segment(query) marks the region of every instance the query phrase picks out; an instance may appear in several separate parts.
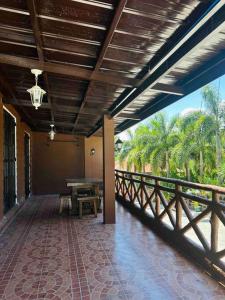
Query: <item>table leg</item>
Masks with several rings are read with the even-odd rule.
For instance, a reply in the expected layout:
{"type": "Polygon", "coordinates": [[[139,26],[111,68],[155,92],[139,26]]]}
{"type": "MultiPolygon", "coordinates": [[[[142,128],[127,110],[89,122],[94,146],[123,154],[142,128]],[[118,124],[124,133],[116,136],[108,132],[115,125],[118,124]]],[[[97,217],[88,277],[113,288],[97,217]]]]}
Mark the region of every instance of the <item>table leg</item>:
{"type": "Polygon", "coordinates": [[[79,204],[79,216],[81,220],[82,218],[82,202],[80,199],[79,204]]]}
{"type": "Polygon", "coordinates": [[[97,200],[94,200],[94,212],[96,219],[97,217],[97,200]]]}

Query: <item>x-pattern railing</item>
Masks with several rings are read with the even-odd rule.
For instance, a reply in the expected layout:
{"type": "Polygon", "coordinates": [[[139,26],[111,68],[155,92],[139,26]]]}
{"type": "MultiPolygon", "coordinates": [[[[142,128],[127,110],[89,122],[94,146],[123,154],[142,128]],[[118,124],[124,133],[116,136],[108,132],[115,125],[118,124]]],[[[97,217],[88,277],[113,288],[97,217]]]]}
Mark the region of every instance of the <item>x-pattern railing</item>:
{"type": "Polygon", "coordinates": [[[119,170],[115,170],[116,193],[122,201],[126,201],[137,207],[144,212],[150,214],[152,218],[167,226],[170,230],[174,231],[178,234],[184,236],[192,229],[196,235],[195,239],[201,246],[201,252],[203,251],[205,256],[214,264],[218,266],[225,272],[225,236],[223,237],[225,233],[225,206],[223,198],[225,199],[225,188],[210,185],[206,185],[168,178],[154,176],[142,173],[136,173],[119,170]],[[193,208],[193,204],[199,209],[198,214],[193,208]],[[207,238],[208,228],[210,228],[210,238],[207,238]],[[202,226],[208,222],[208,226],[203,230],[202,226]]]}

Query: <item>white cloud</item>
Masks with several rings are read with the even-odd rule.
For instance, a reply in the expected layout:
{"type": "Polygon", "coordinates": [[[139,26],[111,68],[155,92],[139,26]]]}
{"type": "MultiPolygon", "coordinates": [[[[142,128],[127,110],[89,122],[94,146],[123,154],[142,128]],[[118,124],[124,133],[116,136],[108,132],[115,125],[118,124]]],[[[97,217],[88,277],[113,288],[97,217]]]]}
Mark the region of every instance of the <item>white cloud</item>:
{"type": "Polygon", "coordinates": [[[183,117],[187,116],[192,113],[194,112],[198,112],[202,110],[200,108],[196,108],[190,107],[185,109],[182,111],[181,111],[180,115],[183,117]]]}

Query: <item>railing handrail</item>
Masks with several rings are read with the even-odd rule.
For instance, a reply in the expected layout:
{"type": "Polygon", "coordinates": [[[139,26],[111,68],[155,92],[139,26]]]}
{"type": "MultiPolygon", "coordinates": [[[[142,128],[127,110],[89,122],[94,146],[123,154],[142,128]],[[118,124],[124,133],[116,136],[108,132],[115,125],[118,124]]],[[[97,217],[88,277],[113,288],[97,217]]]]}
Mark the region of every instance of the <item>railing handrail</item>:
{"type": "Polygon", "coordinates": [[[206,190],[204,191],[214,192],[212,191],[225,195],[225,188],[219,186],[196,183],[191,182],[179,179],[169,178],[152,175],[151,175],[144,173],[132,172],[116,169],[114,170],[119,173],[132,175],[137,176],[141,176],[150,179],[154,180],[161,181],[190,188],[206,190]]]}
{"type": "Polygon", "coordinates": [[[116,169],[115,172],[115,182],[116,196],[123,202],[138,209],[141,214],[147,214],[152,220],[157,222],[157,227],[166,226],[167,230],[190,244],[200,254],[202,258],[207,257],[208,261],[218,267],[225,272],[225,263],[221,259],[225,259],[225,249],[221,250],[222,245],[219,237],[222,233],[220,229],[220,223],[225,225],[225,206],[222,200],[221,194],[225,196],[225,188],[217,186],[194,183],[182,180],[150,175],[143,173],[125,171],[116,169]],[[210,229],[210,238],[199,225],[205,218],[208,223],[205,228],[208,232],[208,226],[210,229]],[[195,237],[191,239],[184,235],[191,229],[195,232],[195,237]],[[196,193],[186,188],[198,189],[200,193],[196,193]],[[202,248],[195,244],[195,238],[202,248]],[[201,189],[208,192],[206,193],[201,193],[201,189]],[[173,184],[171,185],[164,184],[161,182],[173,184]],[[199,213],[194,215],[194,211],[199,213]]]}

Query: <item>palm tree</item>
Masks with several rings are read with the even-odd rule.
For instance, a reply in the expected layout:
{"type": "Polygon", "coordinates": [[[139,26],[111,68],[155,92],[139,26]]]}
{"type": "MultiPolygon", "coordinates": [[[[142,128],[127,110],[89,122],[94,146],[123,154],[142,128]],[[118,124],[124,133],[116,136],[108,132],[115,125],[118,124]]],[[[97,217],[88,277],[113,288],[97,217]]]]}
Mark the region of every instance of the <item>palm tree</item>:
{"type": "Polygon", "coordinates": [[[192,131],[190,130],[190,126],[188,126],[188,120],[181,118],[179,118],[177,122],[178,132],[178,142],[174,146],[171,153],[172,158],[175,163],[175,166],[179,168],[179,169],[183,169],[185,170],[186,178],[189,182],[191,179],[190,161],[193,160],[193,155],[195,147],[195,146],[191,140],[192,131]]]}
{"type": "Polygon", "coordinates": [[[117,159],[121,165],[125,160],[127,163],[127,169],[130,170],[133,166],[135,171],[144,171],[144,167],[146,163],[144,154],[145,145],[144,141],[146,141],[145,134],[144,132],[149,129],[144,125],[141,125],[136,129],[134,133],[130,130],[127,131],[128,136],[128,140],[124,142],[120,151],[117,155],[117,159]]]}
{"type": "Polygon", "coordinates": [[[204,175],[204,159],[210,146],[212,149],[212,135],[214,127],[213,120],[211,116],[199,111],[195,111],[190,113],[179,120],[178,124],[179,130],[179,140],[178,144],[174,148],[173,153],[173,157],[180,166],[185,165],[186,173],[187,180],[190,180],[190,162],[195,160],[195,166],[200,166],[196,168],[201,181],[204,175]]]}
{"type": "Polygon", "coordinates": [[[159,112],[155,117],[155,118],[151,120],[149,126],[152,143],[146,147],[150,147],[147,151],[150,155],[151,163],[153,168],[157,173],[160,168],[161,173],[165,167],[166,171],[166,176],[169,177],[170,173],[170,161],[171,151],[172,147],[176,144],[177,137],[177,133],[175,129],[176,125],[177,117],[173,118],[172,120],[168,121],[165,114],[159,112]]]}
{"type": "Polygon", "coordinates": [[[224,116],[224,108],[223,108],[221,99],[218,91],[214,87],[210,85],[206,85],[202,90],[202,95],[207,109],[209,113],[212,117],[214,122],[214,131],[216,143],[216,168],[219,169],[221,164],[222,155],[221,134],[221,126],[224,116]]]}

